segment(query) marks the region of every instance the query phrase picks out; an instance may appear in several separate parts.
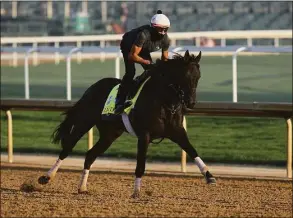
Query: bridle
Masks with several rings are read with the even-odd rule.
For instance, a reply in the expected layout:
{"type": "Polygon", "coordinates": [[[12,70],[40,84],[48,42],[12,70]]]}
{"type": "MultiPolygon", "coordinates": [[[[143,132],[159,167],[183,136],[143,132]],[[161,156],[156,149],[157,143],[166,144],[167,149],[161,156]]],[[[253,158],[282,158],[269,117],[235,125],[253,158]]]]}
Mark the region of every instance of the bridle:
{"type": "Polygon", "coordinates": [[[173,102],[170,107],[170,105],[165,104],[166,108],[167,109],[169,110],[172,115],[173,115],[179,111],[183,106],[185,107],[186,105],[184,99],[184,92],[182,88],[178,85],[170,84],[166,87],[171,88],[172,91],[175,92],[176,97],[177,95],[178,101],[174,104],[173,102]]]}
{"type": "MultiPolygon", "coordinates": [[[[184,96],[184,92],[179,85],[171,84],[170,83],[167,87],[171,89],[175,93],[178,98],[178,100],[176,104],[171,103],[171,108],[168,104],[164,104],[165,108],[169,111],[170,111],[171,115],[173,115],[177,113],[181,108],[185,107],[186,103],[185,105],[184,96]]],[[[151,143],[156,144],[157,144],[161,143],[164,139],[164,137],[163,137],[157,142],[155,142],[151,140],[151,143]]]]}

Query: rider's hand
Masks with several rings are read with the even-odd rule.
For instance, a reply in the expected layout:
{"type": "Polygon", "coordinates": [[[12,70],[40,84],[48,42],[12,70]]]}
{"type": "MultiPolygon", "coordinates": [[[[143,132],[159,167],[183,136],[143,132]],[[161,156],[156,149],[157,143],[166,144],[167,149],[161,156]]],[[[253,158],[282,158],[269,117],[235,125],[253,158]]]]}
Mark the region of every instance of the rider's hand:
{"type": "Polygon", "coordinates": [[[144,64],[148,65],[152,63],[151,62],[150,60],[144,60],[143,63],[144,64]]]}

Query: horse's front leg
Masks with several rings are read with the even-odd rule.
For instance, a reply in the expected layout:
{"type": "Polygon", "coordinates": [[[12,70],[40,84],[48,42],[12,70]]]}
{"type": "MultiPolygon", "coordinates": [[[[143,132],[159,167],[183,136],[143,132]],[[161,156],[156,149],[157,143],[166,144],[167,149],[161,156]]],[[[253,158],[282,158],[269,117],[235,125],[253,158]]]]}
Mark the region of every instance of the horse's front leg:
{"type": "Polygon", "coordinates": [[[146,157],[147,153],[148,146],[150,141],[150,137],[148,133],[144,133],[146,134],[143,134],[138,137],[137,150],[137,163],[135,173],[136,179],[135,177],[134,188],[134,192],[132,195],[133,198],[138,198],[140,194],[141,184],[141,179],[144,174],[145,170],[146,157]]]}
{"type": "Polygon", "coordinates": [[[191,144],[189,140],[186,132],[184,128],[183,127],[181,128],[173,129],[169,137],[170,139],[171,140],[179,145],[195,162],[196,166],[197,165],[201,172],[204,176],[206,180],[207,184],[216,184],[216,180],[210,172],[207,166],[206,165],[198,155],[197,151],[196,150],[191,144]]]}

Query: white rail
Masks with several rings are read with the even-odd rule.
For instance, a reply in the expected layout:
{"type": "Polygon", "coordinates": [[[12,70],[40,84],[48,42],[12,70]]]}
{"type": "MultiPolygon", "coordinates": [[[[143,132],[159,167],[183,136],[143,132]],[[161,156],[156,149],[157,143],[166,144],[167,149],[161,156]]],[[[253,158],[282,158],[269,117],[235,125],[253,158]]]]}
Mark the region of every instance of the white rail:
{"type": "MultiPolygon", "coordinates": [[[[171,40],[171,45],[176,47],[176,40],[186,40],[190,39],[195,40],[195,43],[198,47],[200,44],[200,37],[207,37],[221,40],[221,46],[226,46],[226,39],[247,39],[247,45],[252,47],[252,39],[274,39],[274,43],[276,47],[279,45],[279,39],[292,39],[292,30],[243,30],[241,31],[212,31],[190,32],[171,32],[168,34],[171,40]]],[[[100,46],[103,47],[106,45],[106,42],[114,41],[118,41],[122,39],[122,34],[108,34],[104,35],[98,35],[76,36],[52,36],[30,37],[1,37],[1,45],[10,44],[16,46],[19,44],[30,43],[34,44],[45,43],[55,43],[55,46],[59,46],[59,42],[73,42],[78,43],[77,47],[81,47],[80,46],[82,42],[100,42],[100,46]]]]}
{"type": "Polygon", "coordinates": [[[67,100],[71,100],[71,71],[71,58],[74,52],[75,53],[81,51],[81,48],[76,48],[78,47],[71,49],[69,53],[67,54],[66,61],[66,76],[67,96],[67,100]]]}
{"type": "Polygon", "coordinates": [[[30,54],[34,52],[38,52],[38,48],[33,48],[29,49],[26,53],[24,63],[24,73],[25,77],[24,75],[25,81],[25,99],[29,99],[30,98],[29,81],[29,58],[30,54]]]}

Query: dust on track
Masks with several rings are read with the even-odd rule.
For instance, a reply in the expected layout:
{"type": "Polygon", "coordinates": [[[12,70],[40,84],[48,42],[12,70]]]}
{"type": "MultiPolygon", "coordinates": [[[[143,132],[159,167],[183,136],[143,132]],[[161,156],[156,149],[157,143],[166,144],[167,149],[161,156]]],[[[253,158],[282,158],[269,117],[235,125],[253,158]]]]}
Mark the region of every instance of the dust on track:
{"type": "Polygon", "coordinates": [[[292,179],[287,181],[231,178],[217,178],[217,186],[207,186],[202,177],[193,176],[163,175],[146,174],[143,178],[141,196],[138,200],[131,197],[134,179],[133,173],[123,172],[109,172],[92,170],[89,175],[88,184],[89,195],[77,194],[77,189],[82,171],[70,170],[61,170],[57,175],[54,181],[45,186],[37,185],[38,177],[45,174],[47,170],[42,168],[37,168],[1,166],[1,217],[118,217],[215,217],[222,216],[229,217],[292,217],[292,179]],[[19,189],[24,182],[32,184],[42,190],[33,192],[24,192],[19,189]]]}

